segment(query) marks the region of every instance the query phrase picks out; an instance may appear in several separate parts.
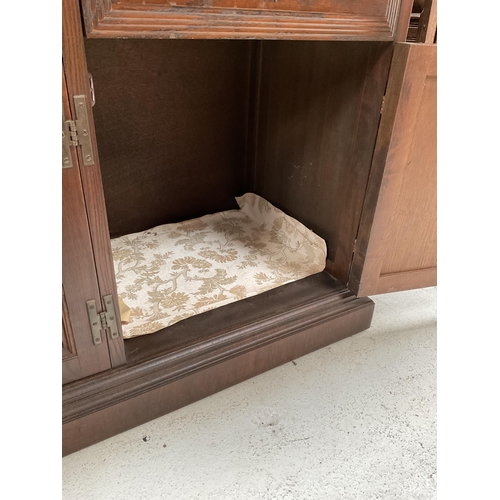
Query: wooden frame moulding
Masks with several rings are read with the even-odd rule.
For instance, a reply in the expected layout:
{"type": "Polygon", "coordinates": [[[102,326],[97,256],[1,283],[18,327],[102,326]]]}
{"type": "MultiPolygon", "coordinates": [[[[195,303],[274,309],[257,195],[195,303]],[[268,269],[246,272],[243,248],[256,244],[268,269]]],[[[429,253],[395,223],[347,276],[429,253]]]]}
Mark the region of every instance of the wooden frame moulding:
{"type": "Polygon", "coordinates": [[[81,0],[86,36],[91,37],[120,38],[126,37],[145,38],[234,38],[272,39],[337,40],[369,40],[388,41],[401,39],[402,32],[406,35],[412,0],[343,0],[298,2],[294,0],[275,0],[271,1],[239,0],[228,2],[224,0],[204,0],[190,1],[180,0],[174,4],[160,0],[150,0],[146,2],[135,0],[81,0]]]}
{"type": "Polygon", "coordinates": [[[368,298],[357,298],[339,282],[323,272],[256,296],[187,319],[154,334],[127,340],[128,364],[67,385],[63,387],[63,455],[69,454],[187,405],[320,348],[369,328],[375,304],[368,298]]]}

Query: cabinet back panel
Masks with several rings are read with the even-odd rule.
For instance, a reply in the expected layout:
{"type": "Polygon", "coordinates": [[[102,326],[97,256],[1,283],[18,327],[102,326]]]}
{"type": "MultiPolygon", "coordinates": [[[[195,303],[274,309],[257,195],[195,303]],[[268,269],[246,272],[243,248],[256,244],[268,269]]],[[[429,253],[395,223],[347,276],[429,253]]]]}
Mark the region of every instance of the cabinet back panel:
{"type": "Polygon", "coordinates": [[[161,224],[179,221],[237,207],[234,196],[243,194],[247,153],[247,127],[248,121],[251,41],[161,40],[99,40],[87,39],[85,43],[88,67],[94,81],[96,104],[93,109],[99,148],[99,154],[111,237],[143,230],[161,224]]]}
{"type": "Polygon", "coordinates": [[[264,41],[262,45],[262,52],[255,167],[253,172],[255,192],[303,223],[327,241],[328,258],[334,264],[330,271],[345,284],[347,280],[375,143],[382,99],[385,89],[392,50],[389,44],[380,42],[300,42],[264,41]]]}

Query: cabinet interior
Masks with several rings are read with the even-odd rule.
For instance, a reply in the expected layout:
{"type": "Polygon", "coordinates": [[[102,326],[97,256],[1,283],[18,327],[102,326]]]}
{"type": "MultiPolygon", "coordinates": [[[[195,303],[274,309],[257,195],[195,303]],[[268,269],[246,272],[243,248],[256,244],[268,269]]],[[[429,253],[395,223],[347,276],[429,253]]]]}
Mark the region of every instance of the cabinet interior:
{"type": "Polygon", "coordinates": [[[256,193],[322,237],[327,243],[328,272],[343,283],[347,283],[376,137],[391,55],[391,44],[387,42],[321,42],[299,41],[85,39],[85,47],[88,69],[92,76],[97,100],[93,110],[109,229],[111,238],[238,207],[234,198],[248,192],[256,193]]]}

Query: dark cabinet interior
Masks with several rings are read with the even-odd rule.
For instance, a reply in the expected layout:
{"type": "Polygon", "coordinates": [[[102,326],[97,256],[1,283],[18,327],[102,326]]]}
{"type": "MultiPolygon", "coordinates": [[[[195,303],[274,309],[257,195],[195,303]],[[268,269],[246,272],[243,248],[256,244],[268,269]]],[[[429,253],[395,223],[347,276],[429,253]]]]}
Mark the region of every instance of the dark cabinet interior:
{"type": "MultiPolygon", "coordinates": [[[[76,1],[63,1],[63,104],[66,120],[76,118],[74,96],[85,95],[95,162],[87,166],[80,147],[72,148],[73,167],[63,169],[63,453],[70,453],[175,409],[304,354],[370,327],[374,303],[352,285],[353,271],[363,273],[371,255],[359,252],[359,235],[369,240],[370,230],[379,223],[367,202],[367,193],[381,191],[373,170],[373,159],[379,145],[382,107],[393,60],[398,15],[409,16],[409,2],[388,2],[390,31],[380,36],[364,31],[347,38],[334,33],[328,41],[315,37],[305,10],[293,19],[301,24],[295,36],[249,36],[252,26],[242,21],[241,32],[231,23],[232,40],[220,35],[221,12],[203,5],[159,12],[155,1],[147,4],[106,2],[95,10],[91,2],[82,1],[82,19],[76,1]],[[184,320],[150,335],[126,340],[112,334],[106,322],[105,296],[119,306],[109,239],[238,207],[234,198],[248,192],[258,194],[326,240],[327,258],[323,272],[184,320]],[[88,301],[94,299],[102,319],[101,342],[95,343],[87,314],[88,301]],[[180,38],[164,27],[182,11],[188,17],[180,38]],[[196,16],[209,26],[204,32],[196,16]]],[[[382,2],[356,2],[356,7],[369,17],[388,5],[382,2]]],[[[343,13],[345,26],[354,29],[353,20],[343,13]]],[[[289,11],[297,10],[296,2],[287,2],[289,11]]]]}
{"type": "Polygon", "coordinates": [[[307,226],[326,240],[329,260],[335,266],[336,276],[346,283],[373,152],[391,51],[390,43],[343,42],[152,40],[87,40],[85,45],[88,68],[92,75],[97,99],[93,109],[110,234],[114,237],[237,207],[234,197],[249,192],[255,192],[307,226]]]}

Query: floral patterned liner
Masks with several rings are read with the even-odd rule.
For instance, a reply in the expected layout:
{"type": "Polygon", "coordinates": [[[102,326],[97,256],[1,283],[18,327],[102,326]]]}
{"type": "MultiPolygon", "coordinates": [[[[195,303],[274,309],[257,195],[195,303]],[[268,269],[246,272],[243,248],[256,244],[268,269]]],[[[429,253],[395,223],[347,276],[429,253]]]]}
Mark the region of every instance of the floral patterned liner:
{"type": "Polygon", "coordinates": [[[241,209],[221,212],[178,223],[162,225],[145,231],[116,238],[111,240],[118,292],[119,296],[130,309],[130,321],[122,326],[125,339],[152,333],[186,318],[266,291],[324,270],[326,262],[326,242],[294,219],[253,193],[248,193],[236,199],[241,209]]]}

